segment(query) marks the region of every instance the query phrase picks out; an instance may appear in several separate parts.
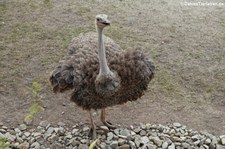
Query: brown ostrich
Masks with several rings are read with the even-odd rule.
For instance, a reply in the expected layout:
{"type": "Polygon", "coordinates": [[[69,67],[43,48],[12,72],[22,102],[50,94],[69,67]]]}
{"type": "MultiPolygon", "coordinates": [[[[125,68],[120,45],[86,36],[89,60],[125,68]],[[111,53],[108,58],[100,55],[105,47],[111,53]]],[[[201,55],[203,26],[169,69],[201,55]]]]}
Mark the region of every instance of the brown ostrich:
{"type": "Polygon", "coordinates": [[[68,53],[52,73],[50,79],[54,92],[64,92],[65,90],[72,89],[71,100],[75,102],[79,106],[88,111],[90,118],[90,125],[93,138],[96,138],[96,128],[92,116],[91,109],[101,109],[101,122],[110,128],[114,128],[106,119],[106,115],[105,108],[111,106],[125,103],[128,101],[134,101],[143,95],[144,91],[147,90],[148,85],[154,75],[155,66],[153,64],[146,51],[140,47],[123,50],[111,39],[103,35],[103,29],[108,26],[110,26],[110,22],[107,18],[107,15],[102,14],[96,16],[95,21],[97,32],[83,33],[73,39],[68,53]]]}

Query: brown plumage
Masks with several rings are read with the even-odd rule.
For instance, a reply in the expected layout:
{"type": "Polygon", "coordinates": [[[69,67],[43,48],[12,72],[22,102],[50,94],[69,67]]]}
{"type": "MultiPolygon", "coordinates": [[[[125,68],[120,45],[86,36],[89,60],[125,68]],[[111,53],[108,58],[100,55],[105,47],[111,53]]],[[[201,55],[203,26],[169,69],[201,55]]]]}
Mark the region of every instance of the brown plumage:
{"type": "Polygon", "coordinates": [[[109,37],[103,36],[104,40],[103,50],[105,46],[106,58],[109,70],[109,72],[100,74],[99,50],[100,46],[98,46],[98,34],[94,32],[90,32],[88,33],[83,33],[73,39],[69,47],[69,51],[66,57],[59,64],[53,72],[50,78],[51,83],[53,87],[53,92],[62,92],[69,89],[72,89],[71,101],[72,100],[79,106],[86,110],[97,109],[103,109],[110,106],[126,103],[128,101],[134,101],[143,95],[144,91],[147,90],[148,85],[154,75],[154,66],[146,51],[140,47],[123,50],[111,39],[109,37]]]}

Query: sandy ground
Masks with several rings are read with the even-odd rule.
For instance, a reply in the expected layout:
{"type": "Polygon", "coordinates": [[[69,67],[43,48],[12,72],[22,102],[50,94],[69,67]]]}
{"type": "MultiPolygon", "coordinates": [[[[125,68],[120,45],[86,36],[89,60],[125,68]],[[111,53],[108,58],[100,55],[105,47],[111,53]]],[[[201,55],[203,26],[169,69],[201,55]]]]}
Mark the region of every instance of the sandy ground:
{"type": "MultiPolygon", "coordinates": [[[[193,129],[199,130],[205,130],[213,134],[220,135],[225,134],[225,63],[224,59],[225,55],[225,3],[221,0],[209,1],[218,4],[213,6],[203,6],[199,4],[194,6],[195,0],[190,1],[168,0],[159,1],[155,0],[147,0],[133,1],[123,0],[112,2],[105,0],[84,0],[79,2],[75,2],[71,0],[46,0],[42,1],[26,0],[16,1],[0,1],[0,28],[1,32],[0,36],[1,42],[0,48],[1,52],[0,83],[0,122],[7,126],[16,126],[22,123],[25,116],[29,113],[29,109],[33,103],[31,100],[35,98],[33,94],[32,83],[37,81],[41,86],[41,91],[38,96],[44,100],[40,105],[46,110],[38,112],[32,124],[37,125],[41,120],[46,120],[55,125],[60,121],[65,122],[67,126],[72,126],[76,123],[82,122],[87,123],[87,113],[69,101],[70,93],[60,94],[53,95],[48,79],[50,73],[61,58],[65,55],[67,46],[72,38],[82,32],[94,31],[94,15],[101,13],[108,14],[113,25],[104,32],[117,42],[125,49],[130,46],[139,45],[143,45],[151,54],[156,66],[156,76],[149,86],[149,89],[143,97],[136,102],[129,103],[108,108],[107,110],[108,118],[112,123],[126,127],[140,123],[159,123],[164,124],[168,123],[179,122],[193,129]]],[[[99,124],[99,112],[93,111],[95,116],[95,121],[99,124]]]]}

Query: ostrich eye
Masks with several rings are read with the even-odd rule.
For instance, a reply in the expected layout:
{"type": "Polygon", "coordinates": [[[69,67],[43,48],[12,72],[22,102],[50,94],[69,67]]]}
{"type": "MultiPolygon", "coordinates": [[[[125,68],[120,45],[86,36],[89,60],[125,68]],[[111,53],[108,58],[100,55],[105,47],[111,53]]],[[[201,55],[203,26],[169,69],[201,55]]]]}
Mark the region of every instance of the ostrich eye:
{"type": "Polygon", "coordinates": [[[100,21],[102,19],[98,18],[97,17],[97,21],[100,21]]]}

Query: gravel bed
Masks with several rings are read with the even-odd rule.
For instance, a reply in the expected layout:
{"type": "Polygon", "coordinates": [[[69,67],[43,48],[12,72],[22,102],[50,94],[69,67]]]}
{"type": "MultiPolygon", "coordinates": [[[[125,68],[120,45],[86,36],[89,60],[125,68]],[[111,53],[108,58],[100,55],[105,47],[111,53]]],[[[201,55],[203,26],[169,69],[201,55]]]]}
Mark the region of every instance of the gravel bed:
{"type": "MultiPolygon", "coordinates": [[[[206,132],[201,132],[189,129],[185,126],[178,123],[173,123],[165,126],[160,124],[142,124],[135,126],[131,126],[128,128],[123,128],[109,129],[105,126],[101,126],[97,128],[97,137],[98,139],[95,148],[100,149],[158,149],[156,148],[165,149],[221,149],[225,149],[225,135],[219,136],[215,136],[206,132]]],[[[19,128],[8,128],[0,123],[0,138],[6,138],[8,140],[5,144],[10,146],[10,148],[29,149],[27,148],[42,149],[87,149],[90,144],[93,140],[90,140],[89,133],[90,129],[87,124],[78,124],[69,129],[63,122],[59,122],[57,126],[53,126],[47,121],[42,121],[37,127],[33,129],[29,129],[29,126],[22,124],[17,127],[19,128]]]]}

